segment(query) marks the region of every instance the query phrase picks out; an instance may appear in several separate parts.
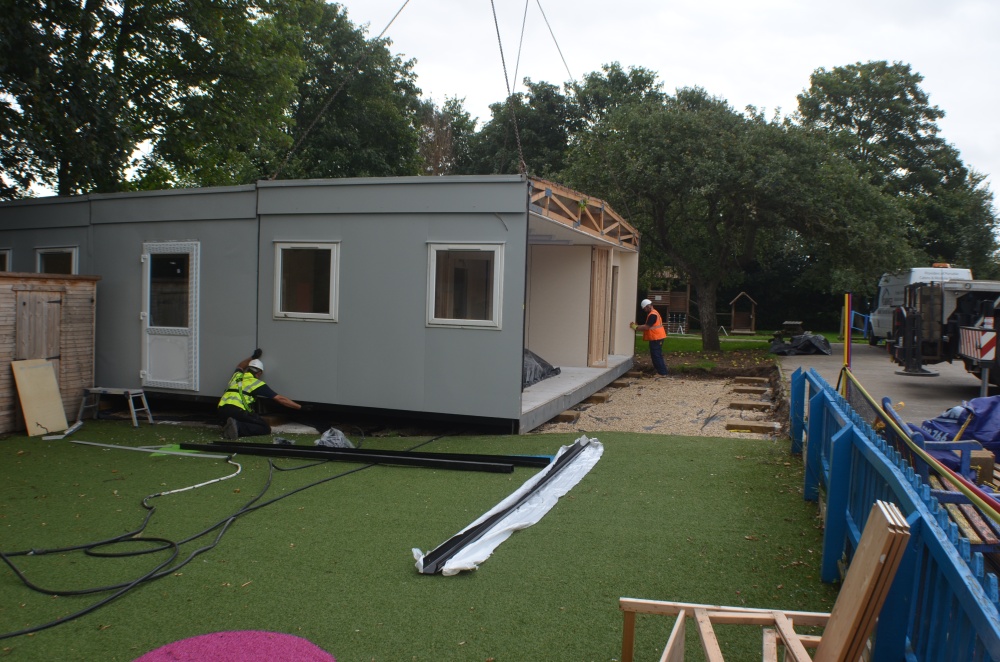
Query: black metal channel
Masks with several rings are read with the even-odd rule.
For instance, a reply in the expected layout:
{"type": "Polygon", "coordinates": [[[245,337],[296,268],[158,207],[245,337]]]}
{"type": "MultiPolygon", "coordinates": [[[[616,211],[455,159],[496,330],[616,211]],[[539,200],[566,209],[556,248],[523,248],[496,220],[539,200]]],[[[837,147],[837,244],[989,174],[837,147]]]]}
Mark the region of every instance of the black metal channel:
{"type": "Polygon", "coordinates": [[[476,526],[454,536],[424,556],[422,574],[436,574],[448,560],[464,547],[479,539],[503,518],[521,505],[575,459],[590,442],[577,440],[572,447],[563,454],[552,464],[547,474],[518,500],[506,508],[496,513],[476,526]]]}
{"type": "MultiPolygon", "coordinates": [[[[349,453],[361,455],[376,455],[388,457],[406,457],[456,460],[461,461],[490,462],[506,464],[511,464],[515,466],[541,468],[549,465],[552,461],[551,457],[541,456],[509,455],[479,454],[475,453],[448,453],[409,451],[402,451],[375,449],[357,449],[321,446],[303,448],[324,450],[334,453],[349,453]]],[[[238,447],[251,448],[273,448],[274,444],[266,444],[232,441],[219,441],[214,443],[217,449],[221,447],[226,448],[238,447]]]]}
{"type": "Polygon", "coordinates": [[[421,457],[390,456],[374,454],[354,454],[347,452],[332,452],[327,448],[309,448],[284,445],[265,445],[261,444],[243,445],[232,445],[180,443],[182,449],[216,452],[224,449],[228,452],[249,455],[305,458],[365,464],[386,464],[404,466],[413,466],[454,470],[475,471],[498,473],[512,473],[514,468],[512,463],[483,462],[425,458],[421,457]]]}

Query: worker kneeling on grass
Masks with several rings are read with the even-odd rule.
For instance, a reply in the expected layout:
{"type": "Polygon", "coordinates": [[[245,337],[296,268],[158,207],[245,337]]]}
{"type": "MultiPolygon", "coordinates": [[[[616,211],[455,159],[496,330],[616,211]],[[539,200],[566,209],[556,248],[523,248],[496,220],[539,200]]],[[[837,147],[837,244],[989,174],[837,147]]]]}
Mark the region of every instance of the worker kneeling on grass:
{"type": "Polygon", "coordinates": [[[286,397],[278,394],[265,383],[262,378],[264,367],[260,359],[263,350],[257,349],[252,356],[239,363],[218,405],[218,412],[223,424],[223,438],[231,440],[244,436],[266,435],[271,433],[270,425],[256,412],[256,398],[269,398],[287,407],[294,409],[301,409],[301,405],[286,397]]]}

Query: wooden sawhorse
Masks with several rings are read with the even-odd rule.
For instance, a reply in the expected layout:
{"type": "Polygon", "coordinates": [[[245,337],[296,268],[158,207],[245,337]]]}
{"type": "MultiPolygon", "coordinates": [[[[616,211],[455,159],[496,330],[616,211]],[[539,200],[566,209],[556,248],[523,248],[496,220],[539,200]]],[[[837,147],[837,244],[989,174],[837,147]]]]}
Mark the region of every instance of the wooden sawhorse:
{"type": "Polygon", "coordinates": [[[98,414],[101,395],[126,395],[133,426],[138,427],[136,412],[145,412],[147,419],[150,424],[154,423],[143,389],[115,388],[93,387],[84,389],[84,394],[78,414],[77,420],[81,422],[87,410],[93,409],[95,420],[98,414]],[[142,406],[136,406],[137,401],[142,406]]]}

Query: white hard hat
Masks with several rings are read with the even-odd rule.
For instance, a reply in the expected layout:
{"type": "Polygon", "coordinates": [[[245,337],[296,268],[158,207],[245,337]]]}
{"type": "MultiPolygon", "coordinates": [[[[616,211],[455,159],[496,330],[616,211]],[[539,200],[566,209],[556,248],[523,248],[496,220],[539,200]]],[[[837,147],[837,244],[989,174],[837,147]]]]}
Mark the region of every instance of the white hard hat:
{"type": "Polygon", "coordinates": [[[640,304],[640,308],[644,308],[652,304],[652,302],[648,299],[643,299],[640,304]]]}
{"type": "Polygon", "coordinates": [[[252,359],[248,365],[249,368],[253,368],[263,372],[264,368],[263,364],[260,360],[256,359],[252,359]]]}

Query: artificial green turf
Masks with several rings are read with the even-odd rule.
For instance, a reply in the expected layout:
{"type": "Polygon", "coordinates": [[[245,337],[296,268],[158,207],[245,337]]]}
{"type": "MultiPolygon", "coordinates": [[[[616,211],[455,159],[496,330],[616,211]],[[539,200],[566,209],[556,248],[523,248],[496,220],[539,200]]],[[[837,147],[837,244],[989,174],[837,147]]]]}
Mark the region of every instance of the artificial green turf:
{"type": "MultiPolygon", "coordinates": [[[[31,660],[130,660],[171,641],[215,631],[251,628],[302,635],[343,662],[378,660],[614,660],[619,658],[622,620],[617,601],[620,596],[824,611],[831,607],[836,589],[818,581],[820,535],[814,506],[801,500],[802,462],[788,454],[788,442],[598,432],[606,452],[595,468],[536,525],[513,535],[477,571],[452,577],[417,574],[410,548],[433,549],[513,491],[536,470],[517,468],[513,474],[472,473],[422,468],[377,467],[355,472],[293,494],[295,489],[362,466],[329,462],[300,470],[275,472],[264,500],[291,495],[235,521],[218,546],[167,577],[146,584],[86,616],[37,633],[0,640],[0,658],[31,660]]],[[[146,495],[211,480],[232,471],[223,461],[165,456],[13,436],[0,440],[0,522],[3,552],[66,546],[107,538],[137,527],[145,513],[139,501],[146,495]]],[[[224,518],[261,492],[268,478],[268,458],[246,456],[238,477],[150,501],[158,508],[145,534],[178,540],[224,518]]],[[[127,581],[148,572],[165,554],[123,559],[96,559],[74,552],[51,556],[11,557],[34,583],[64,591],[127,581]]],[[[8,567],[0,573],[0,631],[9,632],[50,621],[95,603],[102,595],[52,597],[27,590],[8,567]]],[[[127,422],[90,421],[71,438],[135,446],[216,439],[218,431],[158,425],[135,430],[127,422]]],[[[420,449],[426,451],[552,454],[579,435],[550,434],[507,437],[444,437],[420,449]]],[[[637,659],[657,659],[666,638],[668,618],[639,617],[637,659]]],[[[723,648],[738,660],[760,655],[758,628],[722,629],[723,648]]],[[[367,440],[364,447],[405,449],[427,439],[410,437],[367,440]]],[[[306,464],[303,460],[274,460],[285,469],[306,464]]],[[[183,557],[203,541],[182,545],[183,557]]]]}

